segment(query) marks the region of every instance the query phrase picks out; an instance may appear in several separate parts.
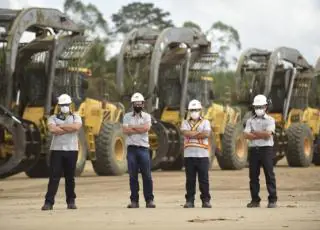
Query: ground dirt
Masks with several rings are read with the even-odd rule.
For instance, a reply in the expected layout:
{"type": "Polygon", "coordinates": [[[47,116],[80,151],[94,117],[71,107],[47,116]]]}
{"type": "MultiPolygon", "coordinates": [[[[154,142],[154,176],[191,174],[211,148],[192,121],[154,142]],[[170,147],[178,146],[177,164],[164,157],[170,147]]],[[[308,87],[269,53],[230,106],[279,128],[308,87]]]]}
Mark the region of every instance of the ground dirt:
{"type": "Polygon", "coordinates": [[[157,209],[146,209],[143,200],[142,190],[140,193],[140,209],[129,209],[125,208],[128,202],[129,190],[128,175],[117,177],[99,177],[94,174],[90,162],[87,163],[86,169],[82,176],[76,179],[76,186],[78,210],[67,210],[64,200],[64,180],[61,180],[54,210],[45,212],[40,210],[47,187],[47,179],[29,179],[23,173],[0,181],[0,230],[56,230],[73,229],[77,230],[124,229],[154,230],[163,229],[185,230],[194,229],[216,229],[232,230],[236,229],[255,230],[291,229],[296,230],[320,230],[320,167],[298,168],[288,168],[285,161],[275,168],[276,172],[279,200],[277,209],[267,209],[267,194],[263,172],[261,169],[261,194],[263,201],[260,208],[254,209],[247,209],[245,204],[249,201],[248,178],[248,168],[238,171],[221,171],[216,164],[210,174],[210,183],[213,209],[202,209],[197,191],[196,208],[192,209],[181,208],[184,202],[184,172],[153,172],[155,201],[157,209]]]}

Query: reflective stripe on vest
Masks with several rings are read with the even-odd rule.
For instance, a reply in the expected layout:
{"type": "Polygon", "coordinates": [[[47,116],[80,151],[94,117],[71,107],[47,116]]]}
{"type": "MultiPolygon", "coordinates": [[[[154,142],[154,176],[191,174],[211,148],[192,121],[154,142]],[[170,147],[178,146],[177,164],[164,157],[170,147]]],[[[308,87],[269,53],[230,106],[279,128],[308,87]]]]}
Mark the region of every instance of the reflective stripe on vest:
{"type": "MultiPolygon", "coordinates": [[[[200,148],[209,149],[209,145],[204,143],[203,144],[203,139],[201,138],[196,139],[186,138],[186,141],[184,145],[184,148],[192,147],[196,147],[200,148]]],[[[200,119],[197,123],[193,125],[189,122],[187,123],[190,125],[191,129],[191,131],[196,131],[196,130],[200,125],[203,121],[203,119],[200,119]]]]}

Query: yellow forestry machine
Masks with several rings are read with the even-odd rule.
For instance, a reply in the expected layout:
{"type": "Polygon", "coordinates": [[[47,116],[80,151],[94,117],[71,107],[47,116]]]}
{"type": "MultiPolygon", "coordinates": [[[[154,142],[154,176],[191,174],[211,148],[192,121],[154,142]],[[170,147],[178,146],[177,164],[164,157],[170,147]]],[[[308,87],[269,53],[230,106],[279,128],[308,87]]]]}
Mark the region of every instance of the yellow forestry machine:
{"type": "MultiPolygon", "coordinates": [[[[314,77],[314,73],[313,69],[299,51],[295,49],[287,47],[279,47],[272,51],[257,49],[249,49],[244,52],[239,60],[236,76],[236,82],[238,92],[237,101],[240,105],[249,108],[255,95],[260,94],[264,94],[269,100],[268,113],[276,120],[276,132],[274,136],[276,149],[276,155],[274,159],[274,165],[285,156],[290,167],[307,167],[311,164],[313,157],[313,145],[315,138],[319,133],[320,123],[319,110],[310,106],[309,98],[311,83],[314,77]]],[[[251,110],[243,118],[244,123],[251,114],[251,110]]]]}
{"type": "MultiPolygon", "coordinates": [[[[212,77],[209,76],[216,55],[210,52],[211,44],[201,32],[193,28],[167,28],[160,32],[147,28],[133,29],[127,36],[123,44],[118,58],[117,75],[117,83],[118,89],[124,100],[137,90],[146,96],[146,110],[153,115],[152,126],[149,136],[151,145],[150,152],[152,159],[152,169],[179,170],[183,167],[183,137],[180,131],[180,125],[183,119],[188,118],[187,105],[190,100],[197,99],[201,101],[203,106],[203,116],[211,122],[213,129],[211,140],[211,163],[213,162],[214,154],[218,150],[217,156],[220,167],[224,169],[239,169],[245,167],[246,157],[236,162],[231,156],[237,155],[234,135],[241,139],[242,133],[242,125],[237,123],[240,118],[239,112],[233,108],[216,104],[213,101],[212,77]]],[[[246,153],[246,142],[242,138],[243,152],[246,153]]]]}
{"type": "MultiPolygon", "coordinates": [[[[316,108],[319,110],[319,114],[320,112],[320,57],[319,57],[316,62],[314,69],[314,78],[311,84],[311,86],[309,96],[309,103],[311,107],[316,108]]],[[[318,166],[320,165],[320,130],[318,130],[318,132],[315,138],[314,152],[313,159],[313,163],[318,166]]]]}
{"type": "Polygon", "coordinates": [[[85,94],[88,84],[86,79],[90,71],[82,68],[84,56],[90,48],[92,44],[85,39],[82,28],[69,19],[66,15],[56,9],[38,8],[29,8],[20,10],[0,9],[0,21],[7,31],[1,35],[3,44],[4,55],[1,68],[1,99],[5,99],[1,103],[0,123],[2,127],[0,133],[0,177],[4,178],[25,171],[29,177],[48,177],[50,135],[47,128],[46,120],[56,109],[56,97],[63,93],[67,93],[73,97],[73,111],[80,114],[83,120],[83,128],[79,133],[79,153],[76,171],[77,176],[82,173],[87,159],[91,159],[95,172],[99,175],[118,175],[126,172],[125,151],[123,147],[124,139],[118,122],[122,116],[123,106],[87,98],[85,94]],[[25,44],[18,43],[24,31],[34,32],[37,37],[30,42],[25,44]],[[119,155],[115,155],[117,150],[121,151],[119,155]]]}

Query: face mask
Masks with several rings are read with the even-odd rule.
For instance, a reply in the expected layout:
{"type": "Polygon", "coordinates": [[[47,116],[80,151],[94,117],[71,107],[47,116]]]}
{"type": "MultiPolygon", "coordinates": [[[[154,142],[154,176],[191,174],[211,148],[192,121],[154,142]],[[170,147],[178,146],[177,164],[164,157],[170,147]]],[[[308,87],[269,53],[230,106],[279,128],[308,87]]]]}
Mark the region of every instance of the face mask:
{"type": "Polygon", "coordinates": [[[133,108],[135,113],[140,113],[142,111],[142,107],[134,106],[133,108]]]}
{"type": "Polygon", "coordinates": [[[70,110],[69,106],[62,106],[60,109],[62,113],[68,113],[70,110]]]}
{"type": "Polygon", "coordinates": [[[265,110],[263,109],[256,109],[255,111],[256,115],[260,117],[264,115],[265,114],[265,110]]]}
{"type": "Polygon", "coordinates": [[[190,115],[193,120],[195,120],[199,119],[200,116],[200,112],[191,112],[190,115]]]}

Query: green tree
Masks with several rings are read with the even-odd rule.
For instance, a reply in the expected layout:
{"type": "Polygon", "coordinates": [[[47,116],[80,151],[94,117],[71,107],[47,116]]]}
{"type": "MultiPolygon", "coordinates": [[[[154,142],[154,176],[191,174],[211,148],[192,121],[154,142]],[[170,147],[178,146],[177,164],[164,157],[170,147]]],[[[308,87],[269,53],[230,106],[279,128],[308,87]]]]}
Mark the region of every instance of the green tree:
{"type": "Polygon", "coordinates": [[[116,14],[112,14],[112,20],[115,25],[114,33],[126,33],[135,28],[147,27],[151,27],[159,29],[163,29],[167,27],[173,26],[172,20],[166,18],[170,17],[170,13],[159,8],[155,7],[153,3],[148,3],[134,2],[129,4],[122,7],[116,14]]]}
{"type": "Polygon", "coordinates": [[[183,27],[191,28],[195,28],[199,30],[200,31],[202,31],[201,27],[197,24],[191,21],[187,21],[183,23],[183,27]]]}
{"type": "MultiPolygon", "coordinates": [[[[230,57],[230,52],[232,48],[239,50],[241,49],[241,44],[239,34],[237,30],[231,26],[224,23],[220,21],[213,23],[209,30],[204,32],[208,37],[211,42],[212,50],[218,53],[219,57],[217,60],[217,66],[223,69],[228,69],[229,65],[235,63],[237,60],[237,58],[233,56],[230,57]]],[[[191,21],[187,21],[183,23],[183,27],[191,27],[196,28],[202,31],[201,27],[197,24],[191,21]]]]}
{"type": "Polygon", "coordinates": [[[233,64],[237,62],[237,58],[233,56],[232,55],[231,60],[228,60],[229,52],[232,48],[235,48],[238,52],[241,48],[241,46],[240,37],[238,31],[230,25],[225,24],[220,21],[214,22],[210,29],[206,32],[207,36],[211,38],[211,41],[213,48],[214,51],[219,53],[218,66],[223,69],[227,69],[231,63],[233,64]]]}
{"type": "Polygon", "coordinates": [[[106,59],[107,53],[107,45],[111,42],[109,26],[103,15],[96,6],[90,3],[85,5],[81,0],[65,0],[64,5],[64,11],[76,22],[84,26],[86,31],[85,35],[89,38],[88,39],[93,41],[92,47],[87,54],[84,61],[85,66],[92,70],[92,76],[89,80],[88,96],[91,97],[100,99],[106,95],[107,91],[110,96],[112,94],[108,92],[114,89],[114,78],[108,74],[110,65],[106,59]]]}
{"type": "Polygon", "coordinates": [[[64,5],[64,12],[68,14],[74,20],[85,27],[87,34],[91,36],[97,38],[102,39],[100,35],[102,34],[104,39],[107,39],[107,36],[110,35],[109,31],[109,27],[107,22],[104,18],[103,15],[96,6],[90,3],[86,5],[80,0],[65,0],[64,5]]]}
{"type": "Polygon", "coordinates": [[[97,38],[94,42],[94,44],[86,56],[86,58],[85,62],[87,67],[90,68],[94,77],[101,77],[107,73],[107,68],[106,53],[105,44],[101,41],[98,39],[97,38]]]}

